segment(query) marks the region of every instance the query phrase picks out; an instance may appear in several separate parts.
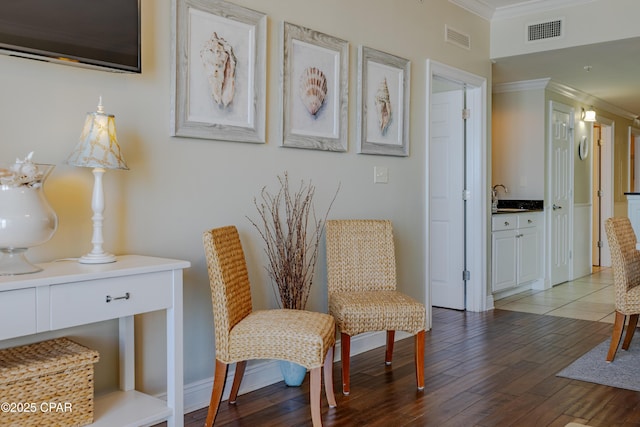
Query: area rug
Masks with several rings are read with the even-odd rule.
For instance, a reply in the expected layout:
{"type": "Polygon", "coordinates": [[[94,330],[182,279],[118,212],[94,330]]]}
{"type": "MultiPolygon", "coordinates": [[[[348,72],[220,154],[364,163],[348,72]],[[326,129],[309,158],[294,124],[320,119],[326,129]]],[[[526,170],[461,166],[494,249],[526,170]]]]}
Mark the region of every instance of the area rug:
{"type": "Polygon", "coordinates": [[[625,351],[619,348],[613,362],[609,363],[605,361],[606,356],[610,343],[610,339],[603,342],[582,356],[570,365],[558,373],[557,376],[594,383],[606,385],[636,391],[640,391],[640,337],[635,336],[632,341],[629,350],[625,351]]]}

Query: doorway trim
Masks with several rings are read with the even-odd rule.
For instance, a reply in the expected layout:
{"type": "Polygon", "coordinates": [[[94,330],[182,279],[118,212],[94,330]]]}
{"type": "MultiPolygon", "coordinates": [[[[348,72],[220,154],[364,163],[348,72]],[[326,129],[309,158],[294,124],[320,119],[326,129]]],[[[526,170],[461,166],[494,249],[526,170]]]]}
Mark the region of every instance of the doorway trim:
{"type": "MultiPolygon", "coordinates": [[[[487,79],[432,60],[427,59],[425,140],[428,146],[425,152],[425,190],[426,194],[425,225],[425,244],[427,257],[425,264],[426,290],[425,294],[427,307],[431,307],[431,271],[428,254],[431,246],[429,225],[430,221],[429,166],[429,157],[431,106],[433,80],[436,76],[465,85],[467,90],[467,107],[471,112],[467,122],[467,214],[466,224],[468,232],[466,250],[468,271],[472,274],[467,282],[466,297],[466,311],[484,311],[488,309],[487,302],[488,282],[487,255],[489,248],[487,240],[488,230],[488,202],[489,194],[487,178],[488,163],[487,150],[487,79]]],[[[428,318],[428,323],[430,328],[432,319],[428,318]]],[[[429,317],[433,310],[428,309],[429,317]]]]}
{"type": "MultiPolygon", "coordinates": [[[[611,256],[609,247],[604,228],[604,223],[606,218],[614,216],[614,166],[615,134],[615,121],[604,117],[598,117],[597,122],[601,128],[601,138],[605,138],[605,143],[602,148],[600,161],[602,166],[600,175],[601,183],[601,190],[604,190],[604,194],[600,201],[601,203],[600,233],[602,237],[603,247],[601,250],[600,266],[611,267],[611,256]],[[602,137],[604,133],[607,137],[602,137]]],[[[591,200],[593,205],[595,203],[592,192],[591,200]]],[[[594,170],[591,177],[595,177],[595,172],[594,170]]],[[[597,142],[594,139],[594,149],[597,142]]],[[[592,218],[592,223],[595,219],[596,218],[592,218]]]]}
{"type": "MultiPolygon", "coordinates": [[[[628,127],[627,144],[627,153],[631,153],[631,149],[632,139],[635,139],[635,165],[631,163],[631,155],[628,156],[628,163],[627,168],[628,172],[627,191],[631,191],[631,172],[632,168],[639,171],[640,161],[640,128],[630,126],[628,127]]],[[[640,174],[636,174],[636,182],[640,181],[640,174]]],[[[635,192],[640,192],[640,185],[638,185],[639,188],[634,188],[635,192]]]]}

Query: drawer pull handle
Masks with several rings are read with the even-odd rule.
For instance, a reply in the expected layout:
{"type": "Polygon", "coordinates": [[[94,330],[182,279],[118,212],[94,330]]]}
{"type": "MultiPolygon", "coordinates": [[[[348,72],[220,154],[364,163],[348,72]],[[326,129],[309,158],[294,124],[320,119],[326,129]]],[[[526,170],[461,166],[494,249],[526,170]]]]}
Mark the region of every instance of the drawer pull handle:
{"type": "Polygon", "coordinates": [[[505,221],[504,224],[505,226],[509,226],[509,222],[505,221]]]}
{"type": "Polygon", "coordinates": [[[533,222],[530,218],[528,221],[528,223],[532,223],[533,222]]]}
{"type": "Polygon", "coordinates": [[[128,291],[124,296],[116,297],[115,298],[108,295],[106,297],[106,303],[110,303],[112,301],[118,300],[122,300],[122,299],[126,300],[130,299],[130,294],[128,291]]]}

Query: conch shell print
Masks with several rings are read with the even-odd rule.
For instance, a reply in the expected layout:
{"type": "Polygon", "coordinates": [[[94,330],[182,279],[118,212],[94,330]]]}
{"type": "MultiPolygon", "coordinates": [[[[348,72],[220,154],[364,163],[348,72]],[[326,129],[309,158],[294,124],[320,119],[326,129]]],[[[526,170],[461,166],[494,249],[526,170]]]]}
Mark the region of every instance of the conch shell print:
{"type": "Polygon", "coordinates": [[[231,46],[226,40],[220,37],[214,32],[209,40],[204,43],[200,53],[211,90],[214,101],[220,106],[227,107],[232,101],[234,96],[235,86],[235,73],[237,61],[231,46]]]}
{"type": "Polygon", "coordinates": [[[377,92],[375,96],[375,104],[381,133],[385,134],[391,120],[392,113],[391,109],[391,105],[388,87],[386,78],[384,78],[379,85],[377,92]]]}
{"type": "Polygon", "coordinates": [[[311,115],[315,116],[322,106],[327,95],[327,80],[324,73],[316,67],[308,67],[302,74],[300,81],[300,96],[304,105],[311,115]]]}

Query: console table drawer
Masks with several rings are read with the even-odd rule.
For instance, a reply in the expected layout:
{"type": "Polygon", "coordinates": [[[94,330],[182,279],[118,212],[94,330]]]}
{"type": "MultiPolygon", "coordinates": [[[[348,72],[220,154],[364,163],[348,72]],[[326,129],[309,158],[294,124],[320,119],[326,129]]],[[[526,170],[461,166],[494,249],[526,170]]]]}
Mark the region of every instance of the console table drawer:
{"type": "Polygon", "coordinates": [[[27,288],[25,289],[13,290],[0,292],[0,340],[36,333],[36,292],[35,288],[27,288]]]}
{"type": "Polygon", "coordinates": [[[57,329],[127,316],[137,313],[166,309],[172,306],[173,292],[173,279],[171,271],[167,271],[123,277],[122,280],[101,279],[56,285],[51,287],[51,329],[57,329]]]}

